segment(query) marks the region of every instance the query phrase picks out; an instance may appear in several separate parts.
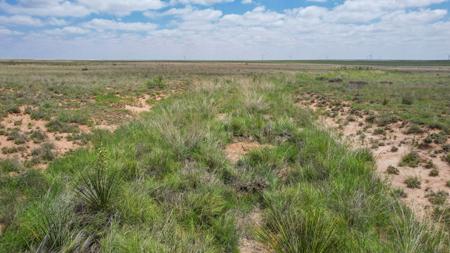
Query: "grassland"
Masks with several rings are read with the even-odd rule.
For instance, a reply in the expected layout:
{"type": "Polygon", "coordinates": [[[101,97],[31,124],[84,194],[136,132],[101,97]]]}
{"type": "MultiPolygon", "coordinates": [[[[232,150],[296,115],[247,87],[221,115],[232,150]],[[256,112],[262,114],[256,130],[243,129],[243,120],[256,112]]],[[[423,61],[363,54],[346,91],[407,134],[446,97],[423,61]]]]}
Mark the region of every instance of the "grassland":
{"type": "MultiPolygon", "coordinates": [[[[437,122],[429,118],[442,117],[440,128],[447,128],[448,114],[441,113],[447,107],[448,86],[439,84],[448,80],[448,73],[441,78],[434,75],[368,70],[344,70],[311,66],[290,66],[280,74],[281,65],[269,71],[270,67],[250,64],[222,65],[195,64],[191,66],[149,63],[86,63],[66,64],[51,63],[2,67],[0,75],[3,91],[2,108],[32,104],[36,109],[47,108],[40,103],[45,96],[56,105],[46,114],[50,121],[72,106],[67,101],[87,99],[93,103],[82,104],[77,110],[86,110],[87,119],[94,122],[97,117],[109,117],[109,113],[119,112],[123,97],[130,99],[143,93],[167,92],[173,89],[180,90],[166,99],[153,103],[152,111],[141,114],[138,119],[117,118],[124,124],[115,131],[94,131],[88,135],[89,145],[56,159],[43,171],[28,168],[16,161],[6,160],[0,164],[0,219],[4,231],[0,238],[0,252],[236,252],[257,245],[270,252],[448,252],[450,239],[446,229],[424,220],[419,222],[410,210],[399,201],[396,193],[374,174],[374,159],[369,150],[351,150],[317,125],[313,113],[296,105],[298,93],[319,92],[327,96],[354,97],[338,88],[335,92],[324,77],[361,80],[374,85],[377,78],[398,83],[396,89],[402,89],[389,102],[397,116],[431,125],[437,122]],[[424,91],[418,83],[426,82],[437,91],[427,115],[416,116],[414,112],[424,91]],[[417,91],[409,108],[403,109],[401,100],[409,80],[417,80],[410,88],[417,91]],[[240,153],[236,160],[230,159],[229,146],[249,144],[249,148],[240,153]],[[114,102],[98,103],[105,94],[114,94],[114,102]],[[61,86],[58,95],[50,96],[52,88],[61,86]]],[[[383,107],[362,101],[357,105],[383,112],[383,107]]],[[[363,96],[377,98],[379,93],[359,92],[363,96]]]]}

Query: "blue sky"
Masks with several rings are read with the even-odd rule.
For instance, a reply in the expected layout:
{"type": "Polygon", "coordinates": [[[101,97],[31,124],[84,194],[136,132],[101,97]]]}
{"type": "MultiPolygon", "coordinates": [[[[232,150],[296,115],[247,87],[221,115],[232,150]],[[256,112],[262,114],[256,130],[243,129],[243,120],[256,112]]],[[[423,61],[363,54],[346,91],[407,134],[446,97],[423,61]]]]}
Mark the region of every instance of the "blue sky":
{"type": "Polygon", "coordinates": [[[203,60],[307,59],[447,59],[450,54],[450,0],[220,0],[9,0],[0,0],[0,59],[22,58],[31,59],[105,59],[172,60],[182,59],[203,60]]]}

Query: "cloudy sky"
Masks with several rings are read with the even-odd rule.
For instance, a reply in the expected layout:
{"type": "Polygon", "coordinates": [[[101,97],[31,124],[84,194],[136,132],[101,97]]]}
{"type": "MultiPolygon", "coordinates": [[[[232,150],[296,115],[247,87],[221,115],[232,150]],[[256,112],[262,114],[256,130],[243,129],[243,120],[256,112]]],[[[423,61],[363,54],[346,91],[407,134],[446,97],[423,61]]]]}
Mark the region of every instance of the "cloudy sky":
{"type": "Polygon", "coordinates": [[[246,59],[436,59],[447,59],[450,54],[450,0],[0,0],[0,59],[18,58],[51,59],[157,59],[239,60],[246,59]]]}

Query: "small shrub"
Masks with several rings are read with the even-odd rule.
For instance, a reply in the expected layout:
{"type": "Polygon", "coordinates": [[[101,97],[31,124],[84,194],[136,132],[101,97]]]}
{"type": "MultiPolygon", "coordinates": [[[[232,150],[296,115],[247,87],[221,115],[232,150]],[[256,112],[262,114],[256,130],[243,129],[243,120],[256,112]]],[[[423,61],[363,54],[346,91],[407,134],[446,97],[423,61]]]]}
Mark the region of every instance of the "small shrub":
{"type": "Polygon", "coordinates": [[[394,146],[393,145],[390,151],[393,152],[397,152],[398,151],[398,147],[394,146]]]}
{"type": "Polygon", "coordinates": [[[399,164],[399,166],[404,167],[404,166],[413,167],[413,168],[418,166],[420,162],[420,158],[418,154],[415,152],[411,152],[409,153],[403,157],[399,164]]]}
{"type": "Polygon", "coordinates": [[[411,189],[415,188],[420,189],[421,187],[421,182],[419,178],[417,177],[408,177],[404,182],[408,188],[413,188],[411,189]]]}
{"type": "Polygon", "coordinates": [[[389,174],[391,174],[398,175],[399,173],[399,172],[398,168],[397,168],[393,166],[390,166],[388,167],[386,172],[389,174]]]}
{"type": "Polygon", "coordinates": [[[450,188],[450,179],[448,182],[447,180],[446,186],[450,188]]]}

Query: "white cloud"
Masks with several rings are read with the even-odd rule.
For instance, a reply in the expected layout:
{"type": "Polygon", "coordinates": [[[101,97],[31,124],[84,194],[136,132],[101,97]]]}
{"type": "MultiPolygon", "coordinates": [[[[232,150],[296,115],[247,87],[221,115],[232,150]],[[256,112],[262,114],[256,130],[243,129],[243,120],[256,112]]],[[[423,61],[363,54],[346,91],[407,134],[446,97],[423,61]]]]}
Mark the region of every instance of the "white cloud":
{"type": "Polygon", "coordinates": [[[250,0],[242,0],[241,3],[244,4],[250,4],[254,1],[250,0]]]}
{"type": "Polygon", "coordinates": [[[148,32],[153,30],[157,28],[156,24],[148,23],[137,22],[129,23],[121,22],[105,19],[94,19],[84,24],[83,27],[101,31],[110,30],[126,31],[135,32],[148,32]]]}
{"type": "Polygon", "coordinates": [[[17,4],[9,4],[3,0],[0,3],[0,10],[12,14],[17,14],[37,16],[46,16],[69,17],[80,17],[88,15],[91,11],[86,7],[73,2],[68,1],[56,0],[18,0],[17,4]]]}
{"type": "MultiPolygon", "coordinates": [[[[226,13],[214,6],[198,6],[224,2],[223,0],[177,0],[166,2],[168,7],[172,4],[188,4],[162,10],[156,5],[152,7],[146,3],[127,5],[137,0],[119,2],[95,0],[89,4],[84,0],[73,2],[83,6],[91,13],[110,13],[116,15],[124,15],[133,11],[144,10],[143,15],[156,20],[160,17],[164,23],[158,26],[153,23],[142,22],[128,22],[118,19],[113,20],[96,18],[80,23],[71,18],[71,25],[58,29],[49,29],[41,35],[38,31],[23,37],[22,41],[14,46],[18,52],[27,52],[31,55],[58,55],[63,58],[87,58],[164,59],[181,59],[185,56],[190,59],[260,59],[263,54],[265,59],[278,58],[364,58],[371,53],[376,58],[438,58],[450,53],[450,23],[447,10],[438,8],[432,4],[441,3],[445,0],[347,0],[335,7],[311,6],[276,11],[260,6],[244,13],[226,13]],[[70,54],[70,48],[80,48],[85,54],[70,54]]],[[[50,0],[28,1],[21,0],[21,8],[42,8],[50,0]]],[[[0,49],[0,58],[15,51],[0,49]]],[[[50,18],[41,18],[42,22],[50,23],[50,18]]],[[[58,0],[57,4],[63,4],[64,0],[58,0]]],[[[66,25],[64,19],[56,19],[66,25]]]]}
{"type": "Polygon", "coordinates": [[[109,13],[117,15],[127,15],[135,11],[142,11],[160,9],[166,6],[166,4],[159,0],[125,0],[127,1],[121,0],[78,0],[79,4],[85,6],[94,12],[98,12],[109,13]]]}
{"type": "Polygon", "coordinates": [[[43,25],[43,22],[39,19],[34,18],[29,16],[19,15],[14,15],[12,16],[0,16],[0,23],[4,25],[13,25],[32,26],[39,26],[43,25]]]}
{"type": "Polygon", "coordinates": [[[235,0],[171,0],[171,4],[176,4],[193,5],[210,5],[227,2],[232,2],[235,0]]]}
{"type": "Polygon", "coordinates": [[[77,0],[73,1],[65,0],[18,0],[17,4],[10,4],[3,0],[0,0],[0,9],[7,13],[14,14],[19,14],[37,16],[47,16],[70,17],[82,17],[94,13],[107,13],[115,15],[127,15],[135,11],[141,11],[158,9],[163,8],[167,4],[160,0],[77,0]]]}

